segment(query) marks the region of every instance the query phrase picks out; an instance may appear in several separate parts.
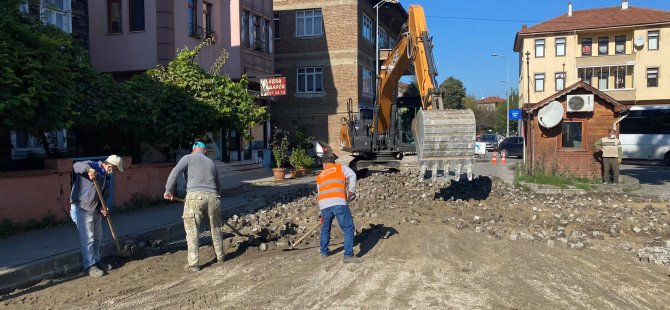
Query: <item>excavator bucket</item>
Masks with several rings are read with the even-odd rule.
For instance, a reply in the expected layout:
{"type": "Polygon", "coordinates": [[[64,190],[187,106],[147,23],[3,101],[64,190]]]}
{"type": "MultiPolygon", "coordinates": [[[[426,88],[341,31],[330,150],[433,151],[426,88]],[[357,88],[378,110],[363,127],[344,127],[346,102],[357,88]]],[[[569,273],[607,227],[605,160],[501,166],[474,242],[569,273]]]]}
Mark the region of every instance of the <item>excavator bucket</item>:
{"type": "Polygon", "coordinates": [[[472,174],[476,133],[475,117],[472,110],[442,109],[444,110],[420,110],[412,123],[412,128],[420,170],[420,180],[424,179],[426,170],[431,170],[431,176],[434,181],[439,171],[443,171],[446,178],[452,170],[457,181],[463,172],[467,174],[468,180],[472,180],[472,174]]]}

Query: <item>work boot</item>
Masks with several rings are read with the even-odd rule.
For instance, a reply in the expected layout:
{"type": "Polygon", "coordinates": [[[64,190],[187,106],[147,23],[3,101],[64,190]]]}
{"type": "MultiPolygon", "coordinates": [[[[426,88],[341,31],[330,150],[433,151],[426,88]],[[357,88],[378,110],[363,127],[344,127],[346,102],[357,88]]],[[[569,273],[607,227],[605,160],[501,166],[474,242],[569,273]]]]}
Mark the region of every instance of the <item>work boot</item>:
{"type": "Polygon", "coordinates": [[[104,272],[96,266],[94,265],[87,269],[87,274],[92,277],[96,277],[94,278],[100,277],[104,275],[104,272]]]}
{"type": "Polygon", "coordinates": [[[199,266],[195,265],[197,266],[189,266],[188,269],[191,273],[192,272],[196,273],[199,272],[201,270],[199,266]]]}
{"type": "Polygon", "coordinates": [[[99,263],[95,264],[96,267],[105,272],[112,270],[112,265],[110,264],[102,263],[99,263]]]}
{"type": "Polygon", "coordinates": [[[351,263],[358,264],[363,262],[363,259],[355,256],[347,256],[343,258],[343,263],[351,263]]]}
{"type": "Polygon", "coordinates": [[[328,254],[322,253],[320,254],[321,258],[327,258],[328,256],[328,254]]]}

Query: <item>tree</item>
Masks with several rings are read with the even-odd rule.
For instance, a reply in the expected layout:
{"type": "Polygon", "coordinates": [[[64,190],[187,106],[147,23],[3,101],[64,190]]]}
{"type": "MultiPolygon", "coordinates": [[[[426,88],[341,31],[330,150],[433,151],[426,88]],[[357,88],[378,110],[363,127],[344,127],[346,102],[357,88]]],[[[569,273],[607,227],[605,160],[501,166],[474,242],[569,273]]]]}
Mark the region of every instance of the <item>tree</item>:
{"type": "Polygon", "coordinates": [[[135,77],[122,86],[121,102],[125,102],[125,108],[120,108],[121,116],[106,120],[110,122],[127,121],[135,134],[137,134],[142,142],[168,144],[173,147],[190,144],[194,140],[221,128],[234,129],[247,135],[247,129],[257,123],[266,121],[269,116],[265,108],[255,104],[255,98],[248,93],[248,81],[245,76],[238,83],[228,77],[219,75],[220,70],[227,60],[227,54],[224,50],[209,71],[203,70],[196,61],[197,54],[204,48],[215,43],[210,38],[192,49],[184,48],[177,55],[166,67],[158,67],[135,77]]]}
{"type": "Polygon", "coordinates": [[[492,129],[496,126],[496,112],[494,111],[488,110],[480,105],[478,100],[473,95],[469,95],[464,98],[464,107],[472,110],[475,116],[476,122],[476,131],[479,133],[485,130],[492,129]]]}
{"type": "Polygon", "coordinates": [[[439,88],[442,93],[443,102],[446,107],[452,109],[462,109],[465,107],[463,99],[465,98],[466,94],[466,90],[462,82],[454,77],[450,76],[440,84],[439,88]]]}
{"type": "Polygon", "coordinates": [[[412,79],[407,89],[403,94],[403,96],[420,97],[420,93],[417,82],[415,78],[412,78],[412,79]]]}
{"type": "Polygon", "coordinates": [[[30,16],[19,11],[20,0],[8,0],[0,2],[0,77],[0,114],[4,116],[0,122],[0,131],[18,130],[39,138],[47,154],[51,156],[55,154],[49,147],[49,143],[46,133],[52,131],[70,127],[77,112],[74,107],[83,101],[82,90],[90,79],[90,75],[95,73],[90,66],[86,52],[66,33],[51,25],[45,25],[36,16],[30,16]]]}

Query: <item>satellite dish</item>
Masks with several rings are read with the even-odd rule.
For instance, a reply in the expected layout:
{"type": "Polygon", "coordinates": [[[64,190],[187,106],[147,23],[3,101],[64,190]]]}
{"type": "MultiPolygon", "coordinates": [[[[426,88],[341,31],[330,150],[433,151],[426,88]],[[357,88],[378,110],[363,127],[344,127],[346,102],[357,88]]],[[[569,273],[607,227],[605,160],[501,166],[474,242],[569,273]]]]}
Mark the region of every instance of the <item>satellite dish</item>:
{"type": "Polygon", "coordinates": [[[557,101],[552,101],[546,106],[539,110],[538,114],[540,126],[541,125],[544,127],[549,129],[554,127],[560,123],[563,117],[564,111],[563,107],[561,103],[557,101]]]}
{"type": "Polygon", "coordinates": [[[644,45],[644,41],[645,41],[643,36],[639,36],[635,37],[633,42],[635,46],[636,47],[640,48],[644,45]]]}

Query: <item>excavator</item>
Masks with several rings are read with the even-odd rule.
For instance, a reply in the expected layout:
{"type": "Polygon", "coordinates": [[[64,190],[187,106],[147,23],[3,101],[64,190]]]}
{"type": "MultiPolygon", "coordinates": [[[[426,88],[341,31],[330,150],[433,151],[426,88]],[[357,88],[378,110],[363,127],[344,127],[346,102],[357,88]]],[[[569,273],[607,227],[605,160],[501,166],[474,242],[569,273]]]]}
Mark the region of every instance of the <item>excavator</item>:
{"type": "Polygon", "coordinates": [[[467,179],[472,180],[473,159],[476,134],[474,113],[470,110],[445,109],[436,79],[437,71],[434,60],[432,39],[429,35],[423,8],[418,5],[409,5],[408,22],[403,27],[401,37],[380,68],[377,91],[372,120],[356,118],[352,110],[352,102],[348,102],[348,116],[344,117],[340,132],[340,149],[353,155],[350,167],[358,173],[366,173],[368,168],[375,166],[400,170],[400,163],[405,153],[416,153],[418,164],[420,179],[424,181],[427,171],[431,171],[431,176],[434,181],[440,170],[446,178],[453,170],[455,180],[460,178],[462,173],[467,174],[467,179]],[[400,78],[408,71],[412,69],[412,65],[421,98],[402,97],[396,98],[396,92],[400,78]]]}

